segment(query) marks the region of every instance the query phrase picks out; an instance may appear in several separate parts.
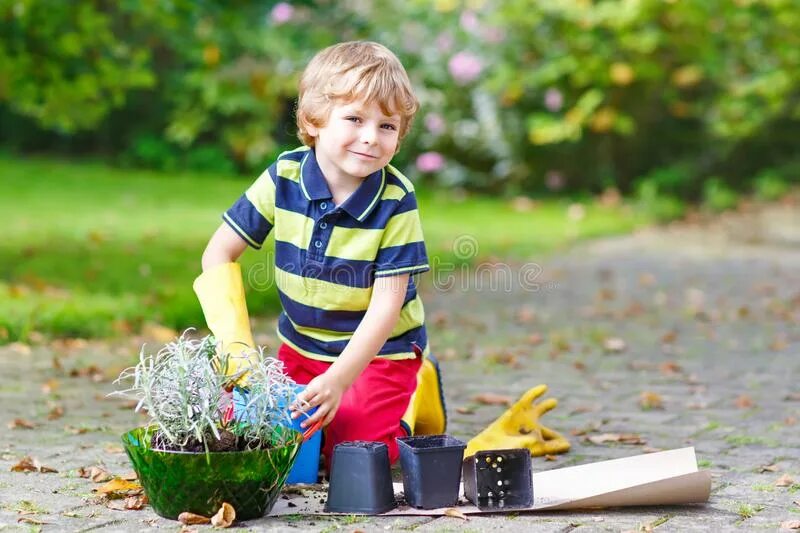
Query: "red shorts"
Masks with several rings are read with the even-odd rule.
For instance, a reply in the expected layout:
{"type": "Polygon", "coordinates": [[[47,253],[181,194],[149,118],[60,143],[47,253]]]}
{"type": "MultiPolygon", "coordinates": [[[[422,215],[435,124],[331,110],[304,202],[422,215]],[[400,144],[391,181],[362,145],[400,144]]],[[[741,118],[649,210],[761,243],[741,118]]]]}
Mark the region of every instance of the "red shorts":
{"type": "MultiPolygon", "coordinates": [[[[339,408],[332,422],[325,429],[322,451],[329,469],[333,447],[340,442],[357,440],[385,442],[389,449],[390,462],[395,463],[399,455],[396,438],[408,436],[406,430],[401,426],[400,421],[416,388],[418,371],[423,360],[418,357],[414,359],[396,360],[374,359],[344,394],[339,408]]],[[[326,371],[332,363],[307,358],[283,343],[278,350],[278,359],[284,363],[287,374],[299,384],[308,384],[312,379],[326,371]]]]}

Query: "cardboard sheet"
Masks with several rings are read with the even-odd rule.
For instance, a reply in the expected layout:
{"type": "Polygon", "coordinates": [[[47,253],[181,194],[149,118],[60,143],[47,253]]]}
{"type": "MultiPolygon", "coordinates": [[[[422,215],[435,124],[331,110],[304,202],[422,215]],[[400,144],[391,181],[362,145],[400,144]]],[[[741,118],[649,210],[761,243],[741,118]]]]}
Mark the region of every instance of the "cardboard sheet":
{"type": "MultiPolygon", "coordinates": [[[[515,512],[651,505],[672,505],[707,502],[711,487],[711,476],[709,471],[698,471],[694,447],[678,449],[533,473],[534,505],[528,509],[512,510],[515,512]]],[[[270,515],[275,516],[290,514],[316,515],[324,513],[324,501],[326,494],[324,490],[300,489],[294,493],[284,494],[275,505],[270,515]]],[[[402,506],[383,515],[387,516],[410,515],[444,515],[447,508],[424,510],[402,506]]],[[[483,512],[463,498],[463,485],[456,510],[464,514],[474,514],[483,512]]],[[[402,497],[403,488],[401,483],[394,483],[395,497],[402,497]]]]}

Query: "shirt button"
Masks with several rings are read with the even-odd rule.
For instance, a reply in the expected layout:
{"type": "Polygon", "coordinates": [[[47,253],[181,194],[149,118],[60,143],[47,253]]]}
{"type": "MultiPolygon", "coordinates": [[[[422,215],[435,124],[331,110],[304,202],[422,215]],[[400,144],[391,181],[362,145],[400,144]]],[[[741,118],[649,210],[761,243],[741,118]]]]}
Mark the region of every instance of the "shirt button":
{"type": "Polygon", "coordinates": [[[322,202],[320,205],[320,208],[323,210],[327,209],[327,204],[326,202],[322,202]]]}
{"type": "Polygon", "coordinates": [[[327,227],[327,223],[325,222],[321,222],[319,226],[320,226],[321,229],[326,229],[327,227]]]}
{"type": "Polygon", "coordinates": [[[318,240],[316,242],[315,240],[314,246],[317,248],[321,248],[322,246],[322,242],[318,240]]]}

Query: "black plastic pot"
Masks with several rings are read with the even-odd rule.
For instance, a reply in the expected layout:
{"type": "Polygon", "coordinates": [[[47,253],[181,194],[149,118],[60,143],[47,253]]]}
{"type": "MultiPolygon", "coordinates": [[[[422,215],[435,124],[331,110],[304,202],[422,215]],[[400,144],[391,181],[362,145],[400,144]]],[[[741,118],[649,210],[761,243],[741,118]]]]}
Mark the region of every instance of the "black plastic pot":
{"type": "Polygon", "coordinates": [[[409,505],[416,508],[431,509],[455,506],[458,500],[459,485],[461,476],[461,466],[466,443],[448,435],[433,435],[397,438],[399,447],[405,497],[409,505]]]}
{"type": "Polygon", "coordinates": [[[524,449],[514,449],[481,451],[463,461],[464,488],[466,497],[481,510],[507,510],[528,508],[533,505],[533,490],[530,451],[524,449]]]}
{"type": "Polygon", "coordinates": [[[354,441],[341,443],[335,446],[333,451],[327,502],[325,508],[325,512],[338,513],[374,515],[389,511],[397,506],[394,496],[387,444],[377,442],[354,441]]]}

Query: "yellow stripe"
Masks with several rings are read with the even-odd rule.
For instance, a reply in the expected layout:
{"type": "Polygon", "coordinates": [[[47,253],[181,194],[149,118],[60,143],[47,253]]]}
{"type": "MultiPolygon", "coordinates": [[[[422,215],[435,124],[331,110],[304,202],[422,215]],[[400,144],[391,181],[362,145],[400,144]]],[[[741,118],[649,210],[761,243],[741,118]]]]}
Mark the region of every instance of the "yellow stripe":
{"type": "Polygon", "coordinates": [[[336,284],[313,278],[305,278],[298,275],[289,273],[277,267],[275,269],[278,288],[291,299],[302,304],[324,310],[363,311],[367,309],[372,293],[372,288],[354,288],[336,284]]]}
{"type": "Polygon", "coordinates": [[[314,224],[314,220],[301,214],[275,207],[275,214],[277,222],[274,229],[276,240],[286,242],[307,250],[313,230],[314,224]]]}
{"type": "Polygon", "coordinates": [[[414,265],[407,267],[400,268],[391,270],[376,271],[375,274],[376,277],[381,277],[400,274],[406,272],[418,269],[430,268],[427,263],[422,265],[414,265]]]}
{"type": "Polygon", "coordinates": [[[257,249],[261,249],[261,244],[256,242],[237,224],[224,212],[223,217],[229,224],[235,227],[238,231],[239,236],[244,238],[247,242],[257,249]]]}
{"type": "MultiPolygon", "coordinates": [[[[407,303],[400,312],[398,320],[388,338],[394,338],[403,334],[422,325],[424,321],[424,309],[420,298],[416,297],[415,299],[407,303]]],[[[302,335],[323,342],[328,343],[346,341],[350,339],[354,332],[342,332],[312,327],[302,326],[289,319],[296,331],[302,335]]]]}
{"type": "Polygon", "coordinates": [[[290,160],[279,160],[276,165],[277,175],[284,178],[295,182],[299,181],[300,171],[300,163],[290,160]]]}
{"type": "Polygon", "coordinates": [[[268,169],[267,168],[259,177],[247,190],[245,194],[246,196],[256,209],[270,224],[274,225],[275,189],[274,183],[268,169]]]}
{"type": "Polygon", "coordinates": [[[423,236],[417,209],[392,216],[386,226],[381,247],[383,248],[403,245],[414,242],[423,241],[423,236]]]}
{"type": "Polygon", "coordinates": [[[280,159],[289,154],[295,153],[298,152],[305,152],[310,150],[309,146],[302,145],[294,149],[285,151],[281,153],[278,157],[278,159],[280,159]]]}
{"type": "Polygon", "coordinates": [[[401,200],[407,193],[400,187],[396,185],[391,184],[387,184],[385,188],[382,196],[382,200],[401,200]]]}
{"type": "Polygon", "coordinates": [[[414,192],[414,187],[412,182],[406,177],[397,169],[391,165],[386,165],[390,173],[399,179],[404,186],[408,192],[414,192]]]}
{"type": "Polygon", "coordinates": [[[335,226],[332,231],[328,246],[325,253],[329,256],[352,260],[358,260],[371,261],[375,259],[380,246],[383,230],[379,229],[355,228],[347,228],[335,226]]]}

